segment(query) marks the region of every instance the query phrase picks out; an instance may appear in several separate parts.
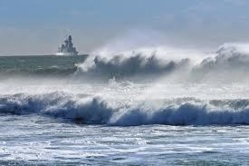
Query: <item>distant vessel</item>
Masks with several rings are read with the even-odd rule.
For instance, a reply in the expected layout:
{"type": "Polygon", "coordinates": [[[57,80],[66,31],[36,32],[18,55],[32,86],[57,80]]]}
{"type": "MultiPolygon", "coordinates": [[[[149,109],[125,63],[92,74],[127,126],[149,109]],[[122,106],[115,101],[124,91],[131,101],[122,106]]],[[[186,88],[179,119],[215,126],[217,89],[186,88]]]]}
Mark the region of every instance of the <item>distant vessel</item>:
{"type": "Polygon", "coordinates": [[[78,53],[75,47],[73,46],[72,37],[70,34],[68,37],[64,42],[65,43],[60,46],[62,47],[59,47],[58,52],[55,54],[58,56],[73,56],[78,55],[78,53]]]}

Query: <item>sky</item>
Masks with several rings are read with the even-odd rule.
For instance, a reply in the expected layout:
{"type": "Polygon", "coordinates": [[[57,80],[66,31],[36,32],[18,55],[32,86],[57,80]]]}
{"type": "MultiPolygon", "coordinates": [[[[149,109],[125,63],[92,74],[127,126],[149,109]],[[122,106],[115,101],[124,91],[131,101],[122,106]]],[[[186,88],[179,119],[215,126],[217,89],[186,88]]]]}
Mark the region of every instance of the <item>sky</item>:
{"type": "Polygon", "coordinates": [[[170,44],[182,47],[188,47],[208,49],[213,49],[224,43],[231,42],[249,42],[249,0],[21,0],[0,0],[0,55],[39,54],[52,54],[57,51],[58,47],[67,35],[72,34],[74,42],[80,52],[91,52],[107,44],[117,40],[128,40],[128,42],[144,45],[170,44]]]}

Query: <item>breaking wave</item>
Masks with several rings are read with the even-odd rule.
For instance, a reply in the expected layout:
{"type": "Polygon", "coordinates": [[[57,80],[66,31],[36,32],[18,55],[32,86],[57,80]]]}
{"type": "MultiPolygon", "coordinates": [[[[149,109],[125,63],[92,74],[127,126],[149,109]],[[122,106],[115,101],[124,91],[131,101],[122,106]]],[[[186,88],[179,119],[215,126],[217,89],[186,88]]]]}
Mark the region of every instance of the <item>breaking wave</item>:
{"type": "Polygon", "coordinates": [[[113,102],[97,97],[92,97],[84,94],[78,95],[74,95],[66,93],[61,93],[57,92],[55,93],[36,95],[18,94],[1,96],[0,101],[0,112],[2,116],[7,114],[20,115],[38,114],[42,116],[47,116],[53,118],[63,119],[68,122],[87,124],[99,124],[119,126],[125,126],[148,125],[154,124],[173,125],[249,125],[249,99],[213,100],[200,100],[193,98],[182,98],[166,100],[156,106],[153,106],[144,101],[134,104],[113,104],[113,102]]]}
{"type": "Polygon", "coordinates": [[[89,68],[86,70],[82,70],[78,71],[77,75],[80,76],[85,76],[98,78],[105,79],[115,78],[119,79],[124,79],[124,78],[128,79],[133,77],[139,77],[140,79],[144,79],[147,77],[158,77],[164,75],[166,75],[178,70],[187,68],[189,64],[189,60],[187,59],[182,59],[178,61],[166,61],[162,62],[159,58],[157,58],[155,54],[149,57],[146,57],[141,54],[137,54],[133,56],[128,58],[124,58],[121,56],[114,56],[111,60],[107,60],[101,57],[97,56],[93,59],[94,65],[94,66],[89,68]]]}
{"type": "Polygon", "coordinates": [[[165,77],[174,75],[182,80],[184,76],[185,81],[207,81],[212,82],[216,81],[227,82],[248,80],[244,75],[249,76],[249,49],[247,52],[248,45],[230,44],[224,44],[214,53],[197,55],[197,52],[179,52],[169,51],[159,48],[143,51],[136,51],[121,53],[117,55],[98,55],[90,57],[87,61],[80,65],[78,65],[78,69],[75,75],[79,77],[84,76],[101,79],[108,79],[112,78],[123,79],[139,78],[136,80],[140,80],[165,77]]]}
{"type": "Polygon", "coordinates": [[[249,48],[249,45],[240,45],[224,44],[224,45],[220,47],[216,53],[212,56],[204,59],[200,64],[193,67],[191,74],[191,76],[197,78],[200,80],[208,81],[206,80],[212,81],[233,82],[248,81],[247,77],[249,76],[249,50],[246,50],[246,48],[249,48]]]}

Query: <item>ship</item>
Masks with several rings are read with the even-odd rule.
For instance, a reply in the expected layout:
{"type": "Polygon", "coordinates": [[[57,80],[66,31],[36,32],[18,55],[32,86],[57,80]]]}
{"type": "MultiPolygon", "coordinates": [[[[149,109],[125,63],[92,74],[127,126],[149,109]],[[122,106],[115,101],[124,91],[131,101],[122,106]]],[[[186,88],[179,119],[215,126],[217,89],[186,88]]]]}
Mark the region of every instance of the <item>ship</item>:
{"type": "Polygon", "coordinates": [[[60,46],[62,47],[59,47],[58,52],[55,54],[58,56],[76,56],[78,55],[78,51],[77,51],[75,46],[74,48],[74,45],[72,41],[72,37],[70,34],[68,37],[64,42],[65,43],[60,46]]]}

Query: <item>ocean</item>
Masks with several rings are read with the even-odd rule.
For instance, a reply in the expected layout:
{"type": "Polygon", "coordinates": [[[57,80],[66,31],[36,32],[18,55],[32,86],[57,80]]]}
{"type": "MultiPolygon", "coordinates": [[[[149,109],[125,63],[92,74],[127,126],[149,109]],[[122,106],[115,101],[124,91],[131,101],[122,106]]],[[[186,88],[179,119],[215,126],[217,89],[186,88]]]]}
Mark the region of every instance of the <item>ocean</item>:
{"type": "Polygon", "coordinates": [[[165,50],[154,51],[148,49],[117,54],[100,54],[85,56],[0,56],[0,165],[183,165],[225,165],[248,165],[249,161],[249,125],[249,51],[238,45],[223,45],[214,53],[202,53],[183,50],[174,52],[165,50]]]}

